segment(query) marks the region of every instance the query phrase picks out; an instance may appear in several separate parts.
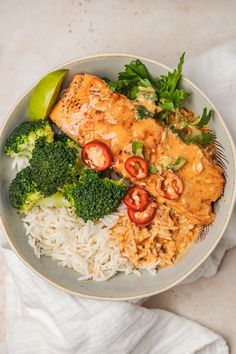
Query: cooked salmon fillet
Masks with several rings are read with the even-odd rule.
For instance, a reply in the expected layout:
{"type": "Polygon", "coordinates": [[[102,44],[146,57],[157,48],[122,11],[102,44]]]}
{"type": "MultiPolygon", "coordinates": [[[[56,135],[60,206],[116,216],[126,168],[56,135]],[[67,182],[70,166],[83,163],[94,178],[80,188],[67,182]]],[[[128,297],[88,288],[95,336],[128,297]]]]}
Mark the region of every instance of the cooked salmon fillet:
{"type": "Polygon", "coordinates": [[[125,97],[117,93],[110,93],[108,87],[105,82],[94,76],[86,74],[84,75],[76,75],[67,90],[64,91],[61,98],[51,112],[50,117],[58,127],[73,139],[83,145],[92,140],[97,139],[106,142],[111,148],[114,155],[118,154],[122,148],[122,146],[126,146],[132,139],[130,129],[135,119],[135,109],[131,101],[125,97]]]}
{"type": "Polygon", "coordinates": [[[214,214],[212,210],[212,202],[216,201],[223,193],[224,181],[222,169],[206,157],[202,149],[197,145],[193,144],[187,145],[176,135],[169,131],[162,125],[152,118],[141,120],[136,120],[136,111],[133,102],[121,94],[110,92],[108,85],[100,79],[92,75],[86,74],[75,76],[69,86],[64,92],[50,114],[51,120],[64,132],[73,139],[83,145],[95,139],[105,142],[111,149],[114,159],[113,168],[134,183],[144,188],[160,203],[164,203],[192,220],[194,224],[202,225],[211,223],[214,219],[214,214]],[[157,163],[161,163],[165,157],[177,158],[182,155],[187,161],[180,170],[176,172],[183,182],[184,188],[183,192],[177,200],[171,200],[161,197],[157,191],[156,186],[157,182],[160,177],[156,174],[149,174],[146,178],[139,180],[131,177],[125,169],[124,163],[132,154],[131,147],[134,140],[144,143],[144,155],[149,164],[153,166],[157,163]]]}

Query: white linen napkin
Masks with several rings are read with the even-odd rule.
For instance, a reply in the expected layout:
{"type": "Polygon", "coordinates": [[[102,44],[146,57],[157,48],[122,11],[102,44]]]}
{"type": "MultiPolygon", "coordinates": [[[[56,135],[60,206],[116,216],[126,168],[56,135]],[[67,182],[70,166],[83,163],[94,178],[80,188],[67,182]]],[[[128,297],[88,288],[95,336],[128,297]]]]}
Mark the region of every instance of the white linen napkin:
{"type": "MultiPolygon", "coordinates": [[[[48,284],[36,276],[22,264],[10,249],[2,236],[2,251],[5,257],[7,269],[5,288],[5,343],[7,354],[91,354],[130,353],[141,354],[146,353],[157,354],[225,354],[229,352],[227,344],[222,337],[196,323],[162,310],[150,310],[135,304],[124,302],[108,302],[83,299],[64,293],[48,284]]],[[[220,110],[232,133],[236,136],[234,121],[234,113],[236,109],[236,41],[232,41],[210,50],[201,56],[186,63],[184,73],[210,96],[220,110]]],[[[222,240],[211,257],[187,279],[191,281],[202,276],[212,276],[216,272],[225,251],[236,244],[233,232],[236,226],[235,213],[222,240]]]]}

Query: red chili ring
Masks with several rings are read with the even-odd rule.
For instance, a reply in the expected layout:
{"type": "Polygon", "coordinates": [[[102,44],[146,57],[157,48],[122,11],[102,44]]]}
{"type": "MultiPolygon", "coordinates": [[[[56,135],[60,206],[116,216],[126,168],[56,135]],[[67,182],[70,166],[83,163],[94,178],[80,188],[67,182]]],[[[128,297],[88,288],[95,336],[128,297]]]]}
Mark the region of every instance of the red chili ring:
{"type": "Polygon", "coordinates": [[[97,171],[102,171],[110,167],[111,166],[113,157],[110,149],[104,142],[93,140],[83,146],[81,155],[82,157],[83,162],[89,167],[97,171]],[[96,158],[96,153],[98,157],[98,160],[103,159],[102,163],[100,164],[99,165],[99,161],[94,161],[96,158]],[[91,156],[93,153],[93,159],[91,156]]]}
{"type": "Polygon", "coordinates": [[[148,162],[144,159],[140,157],[136,156],[132,156],[125,161],[125,168],[128,173],[133,177],[139,179],[145,178],[148,174],[148,162]]]}
{"type": "Polygon", "coordinates": [[[133,209],[128,209],[128,215],[131,221],[134,222],[139,226],[147,226],[153,219],[156,213],[157,206],[155,202],[151,201],[145,210],[141,212],[132,210],[133,209]]]}
{"type": "Polygon", "coordinates": [[[173,200],[179,198],[183,191],[183,185],[182,181],[178,175],[170,171],[164,171],[159,177],[156,184],[156,189],[159,194],[163,197],[167,199],[173,200]]]}
{"type": "Polygon", "coordinates": [[[137,211],[141,211],[145,210],[149,202],[149,197],[147,191],[140,187],[136,186],[130,188],[126,193],[123,200],[127,207],[130,209],[137,211]]]}

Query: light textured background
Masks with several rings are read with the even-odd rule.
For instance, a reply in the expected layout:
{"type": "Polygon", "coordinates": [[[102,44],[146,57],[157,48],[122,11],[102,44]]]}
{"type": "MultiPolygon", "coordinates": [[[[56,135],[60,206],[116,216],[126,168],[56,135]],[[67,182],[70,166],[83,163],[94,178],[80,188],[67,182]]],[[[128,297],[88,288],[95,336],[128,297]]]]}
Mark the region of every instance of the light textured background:
{"type": "MultiPolygon", "coordinates": [[[[26,0],[0,0],[0,64],[1,72],[0,99],[0,124],[2,124],[7,113],[13,104],[32,83],[38,80],[43,74],[54,66],[78,57],[94,53],[113,52],[125,52],[144,56],[152,58],[171,66],[175,65],[181,52],[186,50],[186,59],[190,58],[219,43],[236,37],[236,0],[197,0],[162,1],[156,0],[119,0],[90,0],[85,1],[69,0],[42,0],[38,1],[26,0]]],[[[227,254],[218,274],[210,279],[201,279],[190,285],[184,285],[152,298],[147,303],[148,307],[163,308],[197,321],[222,334],[230,344],[232,353],[236,353],[236,279],[235,275],[236,263],[236,248],[227,254]]],[[[3,296],[4,266],[0,257],[0,342],[3,335],[3,314],[4,306],[3,296]]]]}

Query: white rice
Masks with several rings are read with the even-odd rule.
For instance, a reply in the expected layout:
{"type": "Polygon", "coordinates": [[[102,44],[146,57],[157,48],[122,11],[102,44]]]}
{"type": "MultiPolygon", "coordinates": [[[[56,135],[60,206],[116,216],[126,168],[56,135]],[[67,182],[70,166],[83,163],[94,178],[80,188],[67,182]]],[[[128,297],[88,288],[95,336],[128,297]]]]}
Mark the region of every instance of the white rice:
{"type": "Polygon", "coordinates": [[[119,248],[109,237],[109,229],[114,226],[118,219],[120,213],[122,213],[123,205],[117,212],[105,217],[98,222],[89,221],[85,223],[82,219],[78,218],[70,209],[60,208],[48,208],[36,206],[23,220],[29,240],[29,244],[33,247],[36,257],[43,255],[50,256],[54,259],[60,261],[59,264],[73,269],[81,274],[78,280],[84,280],[93,279],[97,281],[104,281],[115,275],[119,270],[128,273],[132,272],[132,268],[128,260],[120,255],[119,248]]]}

